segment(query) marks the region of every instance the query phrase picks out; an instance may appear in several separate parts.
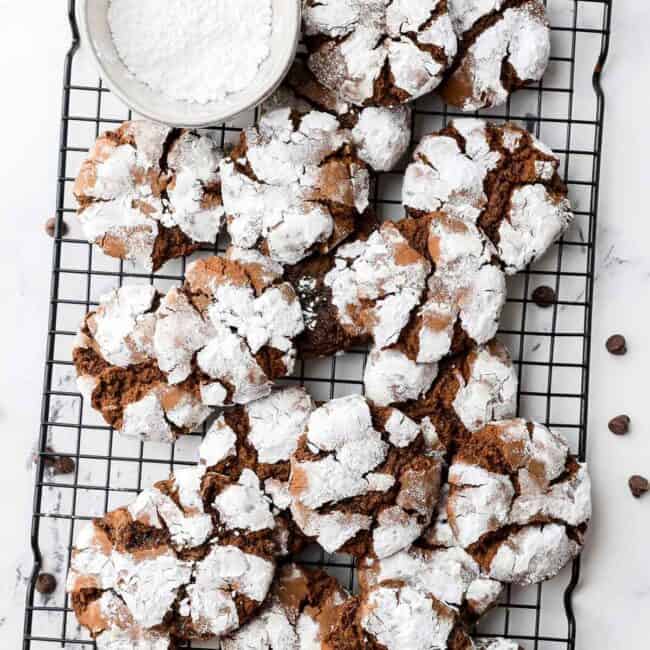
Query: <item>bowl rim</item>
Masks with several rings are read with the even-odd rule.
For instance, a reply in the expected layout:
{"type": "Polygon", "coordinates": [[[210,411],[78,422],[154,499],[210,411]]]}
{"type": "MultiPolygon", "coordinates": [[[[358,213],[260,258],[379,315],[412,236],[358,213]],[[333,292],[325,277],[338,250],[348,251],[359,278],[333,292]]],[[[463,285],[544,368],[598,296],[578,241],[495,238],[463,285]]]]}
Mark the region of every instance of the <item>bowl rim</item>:
{"type": "Polygon", "coordinates": [[[204,128],[214,126],[227,121],[242,113],[257,107],[276,91],[288,73],[295,59],[300,39],[301,28],[302,0],[294,0],[287,8],[293,8],[293,14],[296,19],[296,27],[293,42],[278,78],[272,82],[261,87],[260,91],[253,100],[234,111],[231,109],[225,112],[217,114],[209,120],[201,119],[181,123],[167,120],[165,116],[149,108],[130,96],[107,70],[91,35],[91,28],[88,21],[87,5],[93,0],[81,0],[79,6],[82,44],[87,44],[92,57],[100,73],[102,79],[110,90],[126,104],[128,108],[147,119],[176,128],[204,128]]]}

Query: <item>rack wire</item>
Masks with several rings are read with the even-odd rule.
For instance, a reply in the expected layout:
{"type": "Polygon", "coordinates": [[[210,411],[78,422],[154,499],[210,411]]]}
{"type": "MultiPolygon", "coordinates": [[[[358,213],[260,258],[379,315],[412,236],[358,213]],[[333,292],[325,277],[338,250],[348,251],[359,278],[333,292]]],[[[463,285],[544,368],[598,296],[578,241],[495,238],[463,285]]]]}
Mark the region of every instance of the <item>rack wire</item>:
{"type": "MultiPolygon", "coordinates": [[[[84,522],[131,501],[136,493],[177,467],[194,463],[201,433],[184,437],[173,446],[129,440],[115,434],[78,394],[71,358],[72,343],[80,320],[106,290],[127,283],[152,283],[162,290],[181,283],[188,260],[171,261],[155,274],[143,274],[124,263],[107,257],[84,239],[73,215],[77,208],[71,190],[79,166],[97,136],[132,116],[107,89],[83,51],[76,19],[76,0],[68,0],[68,11],[73,40],[65,61],[55,238],[40,437],[32,520],[33,571],[27,592],[23,649],[92,648],[93,644],[77,624],[63,586],[75,535],[84,522]],[[41,570],[57,574],[59,586],[51,597],[35,593],[35,579],[41,570]],[[57,476],[47,466],[54,453],[74,458],[74,474],[57,476]],[[70,230],[63,236],[64,219],[70,230]]],[[[518,121],[551,146],[561,158],[561,170],[569,188],[577,223],[545,257],[511,280],[500,336],[512,352],[520,379],[519,414],[542,421],[564,433],[581,459],[586,454],[588,398],[595,243],[603,128],[604,97],[599,78],[608,53],[611,19],[611,0],[545,0],[552,26],[553,58],[542,83],[516,92],[506,106],[481,112],[491,119],[518,121]],[[551,286],[559,299],[550,309],[540,309],[531,299],[532,290],[542,284],[551,286]]],[[[480,627],[480,634],[512,637],[528,650],[574,650],[577,629],[571,600],[581,572],[577,561],[549,583],[524,589],[512,588],[480,627]]],[[[317,400],[361,391],[365,350],[355,350],[341,357],[299,363],[294,380],[306,385],[317,400]]],[[[382,218],[399,217],[402,169],[376,176],[372,202],[382,218]]],[[[413,142],[424,134],[440,128],[456,115],[432,96],[415,102],[413,142]]],[[[354,590],[354,569],[349,557],[314,551],[303,559],[323,565],[354,590]]],[[[219,128],[224,146],[236,140],[241,129],[257,118],[253,111],[219,128]]],[[[187,647],[215,647],[206,643],[187,647]]],[[[207,249],[194,256],[215,252],[207,249]]]]}

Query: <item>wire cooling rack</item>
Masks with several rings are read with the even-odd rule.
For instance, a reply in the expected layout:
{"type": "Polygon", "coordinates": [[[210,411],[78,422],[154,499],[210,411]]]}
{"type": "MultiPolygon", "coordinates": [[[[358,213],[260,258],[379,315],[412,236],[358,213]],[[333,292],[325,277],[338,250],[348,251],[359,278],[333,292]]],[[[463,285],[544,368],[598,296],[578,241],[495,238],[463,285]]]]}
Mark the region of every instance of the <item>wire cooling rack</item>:
{"type": "MultiPolygon", "coordinates": [[[[32,520],[33,572],[26,600],[24,649],[93,648],[93,643],[77,623],[63,588],[72,545],[83,522],[131,501],[139,490],[164,477],[175,467],[195,463],[200,434],[183,437],[173,446],[132,441],[115,434],[78,394],[71,359],[72,342],[81,319],[105,291],[125,283],[153,283],[163,291],[182,282],[187,260],[171,261],[156,274],[144,275],[87,244],[76,221],[72,183],[81,163],[97,135],[132,116],[104,86],[83,49],[75,16],[76,0],[68,0],[73,42],[65,63],[57,205],[57,230],[55,239],[39,453],[32,520]],[[52,449],[75,458],[75,474],[56,476],[46,465],[52,449]],[[46,597],[34,592],[34,581],[41,569],[58,575],[57,592],[46,597]],[[71,230],[62,237],[63,219],[71,230]]],[[[570,190],[577,221],[562,241],[528,270],[509,280],[509,295],[499,335],[511,350],[520,377],[519,414],[542,421],[564,433],[580,457],[585,457],[595,243],[604,103],[599,77],[608,52],[612,0],[546,0],[553,31],[553,59],[542,84],[519,91],[505,107],[483,112],[495,120],[511,119],[526,126],[555,150],[562,160],[561,170],[570,190]],[[538,285],[551,285],[559,298],[551,308],[541,310],[529,298],[538,285]]],[[[576,630],[571,598],[579,577],[578,560],[554,580],[539,586],[508,590],[500,606],[488,615],[479,632],[484,635],[505,635],[518,641],[525,649],[555,650],[575,648],[576,630]]],[[[295,379],[307,386],[317,400],[361,391],[365,351],[355,351],[332,359],[299,363],[295,379]]],[[[382,218],[399,218],[402,170],[377,176],[372,201],[382,218]]],[[[426,133],[441,128],[454,114],[432,97],[417,101],[414,116],[414,142],[426,133]]],[[[313,552],[304,559],[324,565],[353,590],[354,570],[348,557],[313,552]]],[[[257,117],[252,112],[221,128],[223,145],[237,140],[239,130],[257,117]]]]}

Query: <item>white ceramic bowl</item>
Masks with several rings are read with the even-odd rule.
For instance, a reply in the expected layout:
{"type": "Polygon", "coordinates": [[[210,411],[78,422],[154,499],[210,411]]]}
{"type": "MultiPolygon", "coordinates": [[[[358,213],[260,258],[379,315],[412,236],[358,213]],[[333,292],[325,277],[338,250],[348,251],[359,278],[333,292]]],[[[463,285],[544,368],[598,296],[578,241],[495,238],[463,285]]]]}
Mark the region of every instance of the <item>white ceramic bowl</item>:
{"type": "Polygon", "coordinates": [[[134,111],[152,120],[178,127],[198,127],[214,125],[228,120],[238,114],[257,106],[275,90],[287,73],[294,59],[300,34],[301,10],[301,0],[273,0],[273,26],[270,56],[262,66],[255,82],[248,89],[228,95],[225,99],[204,104],[174,100],[159,93],[133,77],[119,57],[112,38],[108,21],[108,8],[111,0],[81,0],[79,17],[82,35],[96,61],[105,84],[134,111]]]}

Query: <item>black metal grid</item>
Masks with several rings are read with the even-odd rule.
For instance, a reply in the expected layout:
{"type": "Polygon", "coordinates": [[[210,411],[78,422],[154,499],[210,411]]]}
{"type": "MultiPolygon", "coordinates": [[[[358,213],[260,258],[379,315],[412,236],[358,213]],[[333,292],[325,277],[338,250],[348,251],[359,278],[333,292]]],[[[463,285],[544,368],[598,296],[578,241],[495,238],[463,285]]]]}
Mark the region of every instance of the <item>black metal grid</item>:
{"type": "MultiPolygon", "coordinates": [[[[83,401],[75,386],[70,353],[77,324],[105,290],[126,283],[151,282],[162,289],[181,283],[187,260],[172,261],[156,274],[143,274],[105,256],[86,242],[74,220],[75,204],[70,190],[79,165],[98,134],[132,116],[97,79],[92,67],[80,60],[80,38],[75,15],[77,0],[67,0],[73,42],[65,61],[55,240],[39,451],[32,519],[33,571],[26,598],[24,649],[87,648],[94,646],[76,622],[63,588],[71,547],[81,523],[130,501],[137,492],[175,467],[192,463],[201,434],[185,437],[173,446],[129,441],[115,434],[83,401]],[[48,445],[76,459],[75,475],[56,477],[46,467],[48,445]],[[55,572],[60,582],[56,593],[47,598],[35,593],[34,582],[40,570],[55,572]],[[62,237],[62,221],[65,217],[71,233],[62,237]]],[[[505,107],[482,112],[492,119],[520,121],[559,154],[576,213],[576,224],[549,254],[509,282],[509,294],[500,336],[510,349],[518,369],[520,384],[518,404],[522,415],[543,421],[566,434],[580,458],[585,458],[596,223],[603,130],[604,98],[599,79],[608,52],[612,0],[545,0],[553,28],[553,58],[543,83],[517,92],[505,107]],[[529,299],[534,288],[542,283],[554,287],[559,300],[551,309],[542,310],[529,299]]],[[[525,589],[509,588],[500,607],[486,618],[481,634],[512,637],[529,650],[575,649],[576,629],[571,597],[578,582],[580,566],[578,560],[554,581],[525,589]]],[[[300,363],[295,378],[307,386],[318,400],[361,391],[365,351],[359,350],[332,359],[300,363]]],[[[402,170],[377,176],[372,199],[380,217],[400,217],[399,193],[402,170]]],[[[444,125],[454,114],[433,97],[417,101],[414,116],[414,140],[444,125]]],[[[354,567],[347,556],[328,556],[316,550],[304,560],[326,566],[352,589],[354,585],[354,567]]],[[[222,144],[235,140],[240,129],[256,118],[252,112],[221,128],[222,144]]]]}

